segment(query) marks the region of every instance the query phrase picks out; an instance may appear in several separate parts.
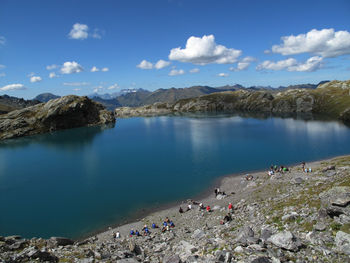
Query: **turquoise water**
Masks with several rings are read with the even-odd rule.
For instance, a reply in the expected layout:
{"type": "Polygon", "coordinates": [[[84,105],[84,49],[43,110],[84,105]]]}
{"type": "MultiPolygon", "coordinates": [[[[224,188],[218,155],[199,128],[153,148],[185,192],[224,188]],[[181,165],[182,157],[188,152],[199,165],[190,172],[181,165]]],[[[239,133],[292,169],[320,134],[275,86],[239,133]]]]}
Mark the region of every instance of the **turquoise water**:
{"type": "Polygon", "coordinates": [[[216,178],[227,174],[267,168],[272,164],[289,164],[325,158],[337,155],[350,154],[350,129],[337,121],[309,121],[275,118],[261,119],[224,115],[200,115],[193,117],[160,117],[119,119],[114,127],[94,127],[69,130],[7,141],[0,144],[0,235],[19,234],[26,237],[36,237],[64,236],[75,238],[126,220],[147,209],[178,200],[182,200],[195,196],[207,188],[216,178]]]}

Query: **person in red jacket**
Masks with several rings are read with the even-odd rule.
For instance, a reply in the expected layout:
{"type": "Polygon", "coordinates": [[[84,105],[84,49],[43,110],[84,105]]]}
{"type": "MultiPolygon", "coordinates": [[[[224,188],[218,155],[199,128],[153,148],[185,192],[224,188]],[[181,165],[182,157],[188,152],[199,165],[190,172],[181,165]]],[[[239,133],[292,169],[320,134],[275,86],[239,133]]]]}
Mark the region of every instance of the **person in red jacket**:
{"type": "Polygon", "coordinates": [[[233,212],[233,207],[232,203],[229,203],[228,207],[228,211],[231,212],[233,212]]]}
{"type": "Polygon", "coordinates": [[[209,205],[206,207],[207,212],[211,212],[211,209],[209,205]]]}

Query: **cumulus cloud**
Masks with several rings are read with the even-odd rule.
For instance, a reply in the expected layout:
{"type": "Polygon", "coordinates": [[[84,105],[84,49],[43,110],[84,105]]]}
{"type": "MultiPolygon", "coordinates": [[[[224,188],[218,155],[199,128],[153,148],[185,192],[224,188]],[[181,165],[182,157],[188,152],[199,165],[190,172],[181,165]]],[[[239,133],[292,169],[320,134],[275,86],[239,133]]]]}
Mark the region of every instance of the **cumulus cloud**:
{"type": "Polygon", "coordinates": [[[214,35],[205,35],[201,38],[192,36],[187,40],[186,46],[183,50],[181,47],[171,49],[169,56],[169,60],[174,60],[182,62],[186,62],[195,64],[204,65],[212,63],[221,64],[225,64],[236,63],[237,59],[242,53],[242,51],[216,44],[214,35]]]}
{"type": "Polygon", "coordinates": [[[57,66],[59,65],[54,64],[46,66],[46,69],[49,70],[53,70],[59,67],[57,66]]]}
{"type": "Polygon", "coordinates": [[[245,70],[250,66],[251,62],[257,61],[256,60],[256,59],[252,57],[248,56],[249,57],[246,57],[241,60],[237,63],[237,67],[230,67],[230,70],[233,71],[240,71],[245,70]]]}
{"type": "Polygon", "coordinates": [[[200,69],[198,68],[194,68],[189,71],[189,72],[193,74],[195,73],[199,73],[200,71],[200,69]]]}
{"type": "Polygon", "coordinates": [[[222,77],[227,77],[230,75],[226,73],[220,73],[218,74],[217,75],[217,76],[222,77]]]}
{"type": "Polygon", "coordinates": [[[87,86],[91,84],[87,82],[64,82],[63,85],[66,86],[76,86],[74,87],[83,86],[87,86]]]}
{"type": "Polygon", "coordinates": [[[171,63],[172,62],[162,60],[158,60],[154,66],[154,68],[159,69],[165,68],[166,67],[170,65],[171,63]]]}
{"type": "Polygon", "coordinates": [[[6,68],[6,66],[1,64],[0,65],[0,69],[2,69],[6,68]]]}
{"type": "Polygon", "coordinates": [[[39,82],[43,80],[42,79],[40,76],[31,76],[30,78],[30,82],[33,83],[39,82]]]}
{"type": "Polygon", "coordinates": [[[83,24],[78,23],[74,24],[72,29],[71,30],[69,34],[69,37],[72,39],[78,39],[82,40],[88,38],[88,32],[89,28],[88,26],[84,24],[83,24]]]}
{"type": "Polygon", "coordinates": [[[153,64],[152,63],[145,60],[142,60],[137,66],[138,68],[143,69],[151,69],[153,68],[153,64]]]}
{"type": "Polygon", "coordinates": [[[95,66],[93,66],[90,71],[93,72],[97,72],[100,70],[95,66]]]}
{"type": "Polygon", "coordinates": [[[275,70],[300,71],[298,72],[306,71],[310,72],[315,71],[318,69],[322,67],[323,58],[321,57],[316,56],[310,58],[306,61],[303,63],[298,63],[296,59],[292,58],[288,58],[288,59],[275,62],[267,60],[258,65],[256,69],[259,70],[275,70]]]}
{"type": "Polygon", "coordinates": [[[27,89],[23,86],[25,85],[19,84],[11,84],[4,86],[1,88],[0,87],[0,91],[7,91],[16,90],[20,90],[27,89]]]}
{"type": "Polygon", "coordinates": [[[292,55],[304,53],[310,53],[325,57],[334,57],[347,54],[350,54],[350,33],[347,31],[337,31],[335,32],[333,28],[326,29],[318,30],[314,29],[305,34],[300,34],[296,36],[292,35],[288,36],[283,36],[281,39],[283,44],[272,46],[272,52],[277,53],[284,55],[292,55]]]}
{"type": "Polygon", "coordinates": [[[1,74],[0,72],[0,77],[5,77],[6,75],[3,71],[1,74]]]}
{"type": "Polygon", "coordinates": [[[116,83],[108,87],[108,90],[119,89],[120,88],[118,84],[116,83]]]}
{"type": "Polygon", "coordinates": [[[49,78],[53,78],[58,77],[58,74],[57,76],[55,72],[50,72],[49,74],[49,78]]]}
{"type": "Polygon", "coordinates": [[[108,72],[109,70],[109,68],[107,67],[105,67],[100,70],[103,72],[108,72]]]}
{"type": "Polygon", "coordinates": [[[102,37],[103,32],[102,31],[98,29],[94,29],[93,34],[92,32],[91,37],[97,39],[101,39],[102,37]]]}
{"type": "Polygon", "coordinates": [[[64,74],[69,74],[82,72],[84,70],[83,67],[76,62],[74,61],[70,62],[65,62],[61,68],[61,73],[64,74]]]}
{"type": "Polygon", "coordinates": [[[0,36],[0,46],[3,45],[7,44],[6,43],[6,38],[4,36],[0,36]]]}
{"type": "Polygon", "coordinates": [[[322,67],[323,63],[323,58],[318,56],[315,56],[310,58],[304,63],[300,63],[294,66],[292,66],[287,69],[288,71],[311,72],[315,71],[322,67]]]}
{"type": "Polygon", "coordinates": [[[177,70],[178,69],[172,69],[169,73],[168,75],[171,76],[181,75],[185,74],[185,71],[181,69],[177,70]]]}

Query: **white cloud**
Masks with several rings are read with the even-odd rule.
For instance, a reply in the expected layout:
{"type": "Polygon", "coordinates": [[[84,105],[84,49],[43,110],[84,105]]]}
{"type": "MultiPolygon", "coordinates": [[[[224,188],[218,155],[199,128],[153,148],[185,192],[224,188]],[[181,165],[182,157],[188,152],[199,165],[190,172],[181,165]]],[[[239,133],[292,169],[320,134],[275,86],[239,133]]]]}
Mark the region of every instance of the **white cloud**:
{"type": "Polygon", "coordinates": [[[256,67],[257,70],[283,70],[289,68],[287,67],[295,66],[297,63],[296,59],[292,58],[290,58],[276,62],[271,61],[267,60],[263,62],[256,67]]]}
{"type": "Polygon", "coordinates": [[[247,56],[237,63],[237,67],[230,67],[230,70],[233,71],[241,71],[246,69],[250,66],[251,62],[257,61],[256,60],[256,59],[252,57],[248,56],[247,56]]]}
{"type": "Polygon", "coordinates": [[[230,75],[226,73],[220,73],[218,74],[217,75],[217,76],[222,77],[227,77],[230,75]]]}
{"type": "Polygon", "coordinates": [[[76,91],[80,91],[82,89],[80,88],[75,88],[72,90],[76,91]]]}
{"type": "Polygon", "coordinates": [[[119,89],[120,88],[118,84],[116,83],[108,87],[108,90],[119,89]]]}
{"type": "Polygon", "coordinates": [[[5,77],[6,75],[3,71],[1,74],[0,72],[0,77],[5,77]]]}
{"type": "Polygon", "coordinates": [[[59,67],[57,66],[59,65],[54,64],[46,66],[46,69],[49,70],[53,70],[59,67]]]}
{"type": "Polygon", "coordinates": [[[323,58],[318,56],[315,56],[310,58],[304,63],[299,63],[298,65],[292,66],[287,69],[288,71],[311,72],[315,71],[321,68],[323,64],[323,58]]]}
{"type": "Polygon", "coordinates": [[[0,91],[5,91],[16,90],[20,90],[27,89],[23,86],[25,85],[19,84],[11,84],[4,86],[1,88],[0,87],[0,91]]]}
{"type": "Polygon", "coordinates": [[[310,72],[315,71],[320,68],[322,67],[323,58],[321,57],[316,56],[308,59],[306,62],[302,63],[298,63],[296,59],[292,58],[288,58],[288,59],[275,62],[271,61],[268,60],[263,62],[256,67],[257,70],[279,70],[296,71],[303,72],[305,71],[310,72]]]}
{"type": "Polygon", "coordinates": [[[185,71],[181,69],[177,70],[178,69],[172,69],[169,73],[168,75],[171,76],[181,75],[185,74],[185,71]]]}
{"type": "Polygon", "coordinates": [[[171,63],[172,62],[162,60],[158,60],[154,66],[154,68],[159,69],[165,68],[166,67],[170,65],[171,63]]]}
{"type": "Polygon", "coordinates": [[[103,90],[104,89],[103,86],[99,86],[95,88],[94,88],[93,92],[96,93],[97,93],[103,90]]]}
{"type": "Polygon", "coordinates": [[[318,30],[314,29],[305,34],[300,34],[296,36],[292,35],[288,36],[283,36],[281,39],[283,43],[280,45],[276,45],[272,46],[272,52],[277,53],[284,55],[292,55],[304,53],[310,53],[318,55],[325,57],[334,57],[347,54],[350,54],[350,33],[347,31],[339,31],[335,32],[333,28],[326,29],[318,30]]]}
{"type": "Polygon", "coordinates": [[[69,37],[72,39],[78,39],[82,40],[88,38],[88,32],[89,28],[88,26],[84,24],[83,24],[78,23],[74,24],[72,29],[71,30],[69,34],[69,37]]]}
{"type": "Polygon", "coordinates": [[[43,80],[42,79],[40,76],[34,76],[30,77],[30,82],[33,83],[39,82],[43,80]]]}
{"type": "Polygon", "coordinates": [[[66,86],[77,86],[75,87],[82,86],[87,86],[91,84],[87,82],[64,82],[63,85],[66,86]]]}
{"type": "Polygon", "coordinates": [[[189,71],[189,72],[193,74],[195,73],[199,73],[200,71],[200,69],[198,68],[194,68],[189,71]]]}
{"type": "Polygon", "coordinates": [[[97,72],[100,70],[95,66],[94,65],[91,69],[91,72],[97,72]]]}
{"type": "Polygon", "coordinates": [[[0,65],[0,69],[2,69],[6,68],[6,66],[1,64],[0,65]]]}
{"type": "Polygon", "coordinates": [[[105,67],[100,70],[103,72],[108,72],[109,70],[109,68],[107,67],[105,67]]]}
{"type": "Polygon", "coordinates": [[[4,36],[0,36],[0,46],[3,45],[7,44],[6,43],[6,38],[4,36]]]}
{"type": "Polygon", "coordinates": [[[264,54],[270,54],[271,52],[271,50],[264,50],[264,54]]]}
{"type": "Polygon", "coordinates": [[[93,38],[97,39],[101,39],[102,37],[103,32],[102,31],[98,29],[94,29],[94,31],[91,36],[93,38]]]}
{"type": "Polygon", "coordinates": [[[58,77],[58,74],[57,76],[55,72],[50,72],[49,74],[49,78],[53,78],[58,77]]]}
{"type": "Polygon", "coordinates": [[[143,60],[140,62],[141,63],[137,65],[138,68],[143,69],[151,69],[153,68],[153,64],[152,63],[145,60],[143,60]]]}
{"type": "Polygon", "coordinates": [[[187,62],[195,64],[205,65],[211,63],[221,64],[225,64],[236,63],[237,59],[242,53],[242,51],[231,48],[226,48],[225,46],[216,44],[215,41],[215,37],[212,35],[204,35],[202,38],[198,37],[191,36],[187,41],[185,50],[180,47],[171,49],[169,56],[169,60],[174,60],[182,62],[187,62]]]}
{"type": "Polygon", "coordinates": [[[61,73],[64,74],[69,74],[82,72],[84,70],[82,66],[77,63],[78,62],[72,61],[74,62],[65,62],[61,68],[61,73]]]}

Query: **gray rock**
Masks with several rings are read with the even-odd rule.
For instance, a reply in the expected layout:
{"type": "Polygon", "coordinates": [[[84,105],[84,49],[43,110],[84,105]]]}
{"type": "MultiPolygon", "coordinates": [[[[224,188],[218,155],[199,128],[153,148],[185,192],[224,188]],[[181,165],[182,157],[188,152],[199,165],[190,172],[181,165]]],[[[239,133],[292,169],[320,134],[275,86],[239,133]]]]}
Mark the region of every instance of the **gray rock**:
{"type": "Polygon", "coordinates": [[[74,243],[74,241],[68,238],[60,237],[51,237],[48,242],[53,246],[62,246],[73,245],[74,243]]]}
{"type": "Polygon", "coordinates": [[[259,257],[251,261],[251,263],[271,263],[271,260],[267,257],[259,257]]]}
{"type": "Polygon", "coordinates": [[[133,258],[126,258],[124,259],[117,260],[117,263],[138,263],[140,262],[133,258]]]}
{"type": "Polygon", "coordinates": [[[297,238],[289,231],[283,231],[285,232],[280,232],[276,234],[271,236],[267,241],[278,247],[288,250],[293,251],[298,251],[301,246],[301,243],[298,238],[297,238]]]}
{"type": "Polygon", "coordinates": [[[350,234],[344,233],[346,232],[338,231],[335,238],[335,243],[337,247],[337,249],[341,252],[346,253],[344,254],[350,255],[350,234]]]}
{"type": "Polygon", "coordinates": [[[199,229],[198,229],[196,230],[195,230],[192,236],[193,239],[200,239],[204,237],[205,237],[205,232],[199,229]]]}
{"type": "Polygon", "coordinates": [[[266,240],[272,236],[272,230],[268,228],[263,228],[261,231],[260,239],[263,241],[268,241],[266,240]]]}
{"type": "Polygon", "coordinates": [[[180,263],[182,262],[179,256],[180,255],[170,255],[172,256],[168,256],[164,257],[163,262],[166,263],[180,263]]]}
{"type": "Polygon", "coordinates": [[[290,212],[292,213],[282,216],[282,219],[283,221],[288,220],[292,220],[296,219],[299,215],[299,214],[295,212],[290,212]]]}
{"type": "Polygon", "coordinates": [[[326,209],[328,215],[332,217],[342,215],[340,214],[345,214],[349,216],[350,216],[350,187],[346,186],[337,186],[332,188],[327,191],[321,193],[319,196],[320,197],[322,206],[326,209]]]}
{"type": "Polygon", "coordinates": [[[298,177],[294,179],[294,183],[299,185],[303,183],[304,181],[304,179],[300,177],[298,177]]]}
{"type": "Polygon", "coordinates": [[[327,226],[322,222],[318,222],[312,227],[317,231],[323,231],[325,230],[327,226]]]}
{"type": "Polygon", "coordinates": [[[236,242],[237,242],[245,246],[249,245],[250,244],[254,244],[258,242],[258,238],[255,238],[254,236],[254,232],[251,227],[247,226],[245,226],[240,228],[238,234],[236,238],[236,242]]]}
{"type": "Polygon", "coordinates": [[[218,194],[216,197],[217,200],[221,200],[225,198],[226,196],[227,195],[218,194]]]}

